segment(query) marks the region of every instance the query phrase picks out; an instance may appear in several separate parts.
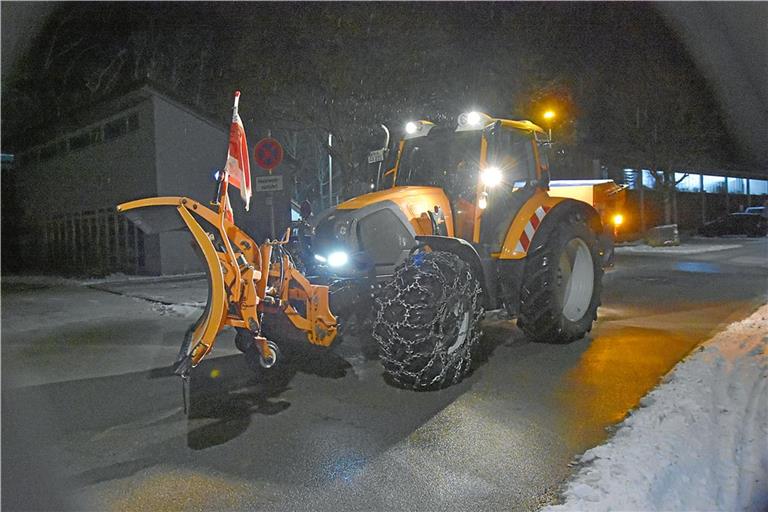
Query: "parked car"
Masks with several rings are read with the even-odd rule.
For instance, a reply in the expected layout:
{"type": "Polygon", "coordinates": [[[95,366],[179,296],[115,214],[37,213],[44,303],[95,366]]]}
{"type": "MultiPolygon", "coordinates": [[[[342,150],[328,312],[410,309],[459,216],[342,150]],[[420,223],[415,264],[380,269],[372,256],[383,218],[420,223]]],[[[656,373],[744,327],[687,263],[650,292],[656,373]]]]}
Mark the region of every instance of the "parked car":
{"type": "Polygon", "coordinates": [[[751,207],[747,207],[744,212],[745,213],[763,215],[761,216],[766,217],[766,207],[764,206],[753,206],[751,207]]]}
{"type": "Polygon", "coordinates": [[[700,234],[706,236],[740,235],[744,235],[752,237],[759,237],[768,235],[768,220],[759,213],[733,213],[707,223],[698,230],[700,234]]]}

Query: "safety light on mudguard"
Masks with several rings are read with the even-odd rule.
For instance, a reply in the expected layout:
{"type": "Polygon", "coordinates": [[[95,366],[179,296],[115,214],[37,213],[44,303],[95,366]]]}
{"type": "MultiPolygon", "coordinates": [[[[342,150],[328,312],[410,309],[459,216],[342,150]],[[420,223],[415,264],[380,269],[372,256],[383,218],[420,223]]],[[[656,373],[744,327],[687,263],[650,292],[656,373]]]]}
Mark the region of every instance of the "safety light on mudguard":
{"type": "Polygon", "coordinates": [[[481,171],[480,176],[482,182],[485,186],[490,187],[494,187],[501,183],[502,179],[502,174],[501,170],[497,167],[487,167],[481,171]]]}
{"type": "Polygon", "coordinates": [[[327,262],[327,258],[321,255],[317,254],[313,256],[317,261],[321,263],[325,263],[327,262]]]}
{"type": "Polygon", "coordinates": [[[327,259],[328,265],[332,267],[340,267],[346,265],[349,259],[348,253],[340,251],[330,253],[327,259]]]}

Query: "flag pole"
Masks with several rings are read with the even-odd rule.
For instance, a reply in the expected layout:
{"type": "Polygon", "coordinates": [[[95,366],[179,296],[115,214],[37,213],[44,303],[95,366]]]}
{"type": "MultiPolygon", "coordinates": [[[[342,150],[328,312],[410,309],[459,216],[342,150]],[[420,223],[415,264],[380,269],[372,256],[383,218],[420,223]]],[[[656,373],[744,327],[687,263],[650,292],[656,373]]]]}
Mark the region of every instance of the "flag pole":
{"type": "MultiPolygon", "coordinates": [[[[229,207],[228,202],[228,182],[229,172],[225,164],[221,172],[220,180],[217,186],[218,192],[215,204],[219,206],[219,211],[222,215],[225,214],[229,207]]],[[[237,90],[234,95],[233,116],[233,123],[238,115],[239,100],[241,92],[237,90]]]]}
{"type": "Polygon", "coordinates": [[[235,91],[234,103],[233,112],[233,122],[234,122],[236,115],[237,117],[239,105],[240,91],[238,90],[239,91],[235,91]]]}

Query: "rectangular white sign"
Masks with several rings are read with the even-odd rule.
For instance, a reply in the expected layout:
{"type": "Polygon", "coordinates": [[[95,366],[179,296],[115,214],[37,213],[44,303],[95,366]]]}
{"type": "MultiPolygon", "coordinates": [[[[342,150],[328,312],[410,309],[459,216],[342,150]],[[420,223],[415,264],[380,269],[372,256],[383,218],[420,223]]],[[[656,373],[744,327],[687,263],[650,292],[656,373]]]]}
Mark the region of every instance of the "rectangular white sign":
{"type": "Polygon", "coordinates": [[[279,191],[283,190],[283,175],[277,175],[275,176],[260,176],[255,178],[254,183],[254,190],[257,192],[272,192],[279,191]]]}
{"type": "Polygon", "coordinates": [[[368,163],[374,163],[379,162],[384,160],[384,150],[382,149],[378,149],[380,150],[375,150],[370,152],[368,156],[368,163]]]}

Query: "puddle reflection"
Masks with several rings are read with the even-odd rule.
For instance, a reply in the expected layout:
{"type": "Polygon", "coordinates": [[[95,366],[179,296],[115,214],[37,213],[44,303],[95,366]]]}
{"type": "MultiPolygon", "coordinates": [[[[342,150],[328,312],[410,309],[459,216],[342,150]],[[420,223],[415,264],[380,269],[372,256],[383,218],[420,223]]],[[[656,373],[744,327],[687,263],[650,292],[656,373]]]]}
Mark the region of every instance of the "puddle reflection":
{"type": "Polygon", "coordinates": [[[675,264],[674,268],[679,271],[695,273],[718,273],[722,271],[720,265],[708,262],[698,261],[680,261],[675,264]]]}

